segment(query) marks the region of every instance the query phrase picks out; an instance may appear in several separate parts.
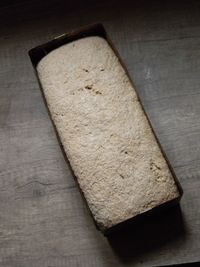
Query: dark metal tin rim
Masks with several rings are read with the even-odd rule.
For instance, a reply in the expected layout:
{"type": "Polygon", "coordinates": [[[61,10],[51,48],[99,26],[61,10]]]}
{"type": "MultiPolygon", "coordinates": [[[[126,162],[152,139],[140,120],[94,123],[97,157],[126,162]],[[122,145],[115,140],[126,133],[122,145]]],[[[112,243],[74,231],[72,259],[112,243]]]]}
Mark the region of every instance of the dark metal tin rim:
{"type": "MultiPolygon", "coordinates": [[[[55,125],[52,119],[43,91],[41,84],[39,80],[36,68],[40,60],[49,53],[55,49],[63,45],[68,43],[85,37],[94,36],[99,36],[105,38],[111,47],[118,58],[120,63],[123,67],[133,86],[136,91],[137,95],[150,126],[159,146],[171,172],[176,184],[180,194],[180,197],[176,198],[172,200],[162,204],[150,210],[136,216],[118,224],[110,228],[105,230],[99,225],[98,226],[92,215],[92,217],[97,228],[101,230],[106,236],[116,230],[123,228],[124,224],[129,223],[134,220],[138,220],[138,217],[143,217],[143,215],[148,215],[152,212],[174,205],[179,202],[183,194],[183,190],[173,169],[162,147],[145,110],[136,88],[129,74],[127,69],[118,52],[109,37],[104,27],[101,23],[96,23],[79,29],[59,36],[48,42],[38,46],[32,49],[28,52],[36,74],[40,87],[45,105],[46,105],[50,118],[52,122],[60,145],[64,155],[66,161],[69,162],[65,153],[61,142],[55,125]]],[[[88,206],[87,202],[74,174],[72,169],[73,176],[78,186],[80,192],[84,199],[91,215],[92,214],[88,206]]]]}

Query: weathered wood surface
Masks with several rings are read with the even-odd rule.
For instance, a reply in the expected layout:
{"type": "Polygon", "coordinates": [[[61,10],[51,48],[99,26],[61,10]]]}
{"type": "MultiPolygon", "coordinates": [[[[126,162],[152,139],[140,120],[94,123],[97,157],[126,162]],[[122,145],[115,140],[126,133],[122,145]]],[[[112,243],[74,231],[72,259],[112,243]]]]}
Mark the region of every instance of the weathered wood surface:
{"type": "Polygon", "coordinates": [[[117,4],[112,1],[85,1],[78,5],[77,1],[69,3],[53,0],[45,2],[37,1],[24,1],[8,8],[4,3],[0,10],[0,267],[77,266],[152,266],[200,260],[200,112],[200,4],[196,1],[165,1],[138,1],[139,3],[131,4],[124,2],[117,4]],[[185,193],[181,203],[181,210],[175,209],[156,216],[149,221],[113,237],[109,241],[97,231],[76,187],[70,170],[64,159],[49,118],[27,53],[29,49],[67,31],[98,21],[103,22],[115,45],[119,51],[129,70],[149,116],[182,185],[185,193]]]}

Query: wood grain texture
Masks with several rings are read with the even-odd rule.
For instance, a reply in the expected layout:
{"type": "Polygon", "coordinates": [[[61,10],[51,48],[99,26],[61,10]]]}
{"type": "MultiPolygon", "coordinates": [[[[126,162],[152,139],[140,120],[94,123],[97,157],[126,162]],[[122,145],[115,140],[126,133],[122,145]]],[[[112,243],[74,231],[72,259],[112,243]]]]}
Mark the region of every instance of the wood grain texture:
{"type": "Polygon", "coordinates": [[[102,2],[86,1],[84,5],[70,2],[68,8],[67,1],[52,0],[45,3],[38,1],[25,1],[14,6],[2,6],[0,10],[0,159],[0,266],[13,267],[54,266],[59,267],[70,266],[152,266],[200,260],[200,232],[199,228],[200,210],[200,88],[200,4],[196,1],[181,2],[145,1],[131,4],[127,2],[117,4],[112,1],[102,2]],[[97,231],[76,187],[69,167],[65,161],[43,102],[38,85],[27,53],[29,49],[67,31],[97,21],[103,22],[111,38],[127,66],[153,125],[183,187],[185,193],[181,203],[181,211],[177,208],[150,219],[148,223],[133,227],[107,240],[97,231]]]}

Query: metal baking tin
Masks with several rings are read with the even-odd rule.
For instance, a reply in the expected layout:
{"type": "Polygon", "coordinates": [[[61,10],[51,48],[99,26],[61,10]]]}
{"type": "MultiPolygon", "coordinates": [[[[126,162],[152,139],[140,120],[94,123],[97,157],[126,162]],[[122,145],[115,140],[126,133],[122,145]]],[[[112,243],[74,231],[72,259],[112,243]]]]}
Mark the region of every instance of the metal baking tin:
{"type": "MultiPolygon", "coordinates": [[[[61,35],[46,43],[38,46],[30,50],[29,53],[30,58],[36,73],[45,104],[48,110],[49,116],[51,117],[43,92],[42,87],[39,80],[36,68],[40,60],[44,57],[50,52],[59,47],[70,42],[77,40],[81,38],[92,36],[98,36],[102,37],[107,40],[107,41],[115,53],[126,72],[134,88],[134,84],[129,74],[125,65],[120,57],[120,56],[109,37],[104,27],[100,22],[96,24],[90,25],[74,31],[61,35]]],[[[149,119],[147,115],[140,99],[139,94],[138,97],[144,112],[149,122],[151,128],[156,138],[158,144],[166,161],[174,179],[180,193],[180,197],[162,204],[156,207],[149,211],[143,213],[118,224],[112,227],[104,232],[105,235],[108,235],[114,231],[120,229],[129,224],[133,221],[137,221],[146,216],[157,211],[158,210],[172,206],[178,203],[183,194],[183,190],[169,161],[159,141],[158,137],[157,137],[149,119]]],[[[54,128],[66,160],[68,160],[65,153],[61,143],[54,122],[51,118],[54,128]]],[[[85,199],[84,195],[79,186],[78,187],[79,189],[84,199],[85,199]]],[[[95,219],[94,221],[98,229],[95,219]]],[[[75,180],[76,182],[76,178],[74,175],[75,180]]],[[[89,210],[91,214],[92,215],[91,211],[89,210]]]]}

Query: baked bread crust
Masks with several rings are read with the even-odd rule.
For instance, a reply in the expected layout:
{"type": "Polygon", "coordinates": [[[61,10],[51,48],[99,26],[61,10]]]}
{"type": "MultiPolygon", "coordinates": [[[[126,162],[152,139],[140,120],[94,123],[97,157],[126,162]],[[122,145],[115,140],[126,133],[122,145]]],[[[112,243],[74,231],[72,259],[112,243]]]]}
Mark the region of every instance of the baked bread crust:
{"type": "Polygon", "coordinates": [[[80,39],[59,47],[42,58],[37,67],[38,74],[51,116],[54,122],[65,152],[90,209],[100,229],[104,231],[122,222],[174,199],[178,198],[180,194],[174,179],[164,158],[134,89],[124,69],[106,40],[100,37],[95,36],[80,39]]]}

